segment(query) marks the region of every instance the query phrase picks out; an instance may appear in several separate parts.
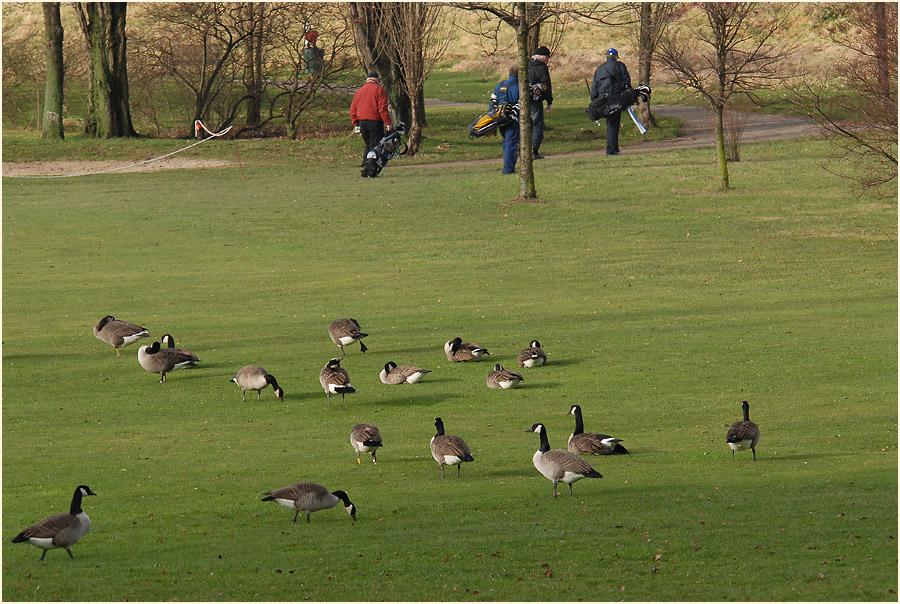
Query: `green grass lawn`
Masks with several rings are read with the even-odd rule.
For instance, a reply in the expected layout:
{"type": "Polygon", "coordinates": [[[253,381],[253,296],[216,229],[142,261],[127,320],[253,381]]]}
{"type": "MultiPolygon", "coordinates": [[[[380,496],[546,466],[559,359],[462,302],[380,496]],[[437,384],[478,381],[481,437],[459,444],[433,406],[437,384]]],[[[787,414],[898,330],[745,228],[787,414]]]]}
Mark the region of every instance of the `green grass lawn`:
{"type": "MultiPolygon", "coordinates": [[[[517,180],[500,178],[499,145],[489,145],[496,165],[412,168],[393,161],[378,180],[361,180],[355,167],[359,143],[348,136],[346,148],[322,147],[322,162],[311,147],[244,146],[244,179],[236,169],[125,174],[51,180],[3,179],[3,600],[568,600],[897,600],[897,206],[848,193],[847,183],[822,170],[829,148],[816,140],[745,146],[730,172],[734,190],[720,193],[711,149],[551,160],[535,164],[539,203],[516,203],[517,180]],[[604,478],[579,482],[553,500],[552,485],[531,466],[539,437],[525,432],[536,421],[547,425],[551,446],[564,448],[575,421],[565,413],[574,402],[583,406],[586,429],[622,437],[632,455],[590,459],[604,478]],[[137,345],[115,352],[90,332],[105,314],[143,324],[155,338],[169,332],[203,360],[197,369],[176,371],[164,385],[137,364],[137,345]],[[24,526],[67,508],[74,486],[84,483],[100,495],[85,500],[94,528],[72,551],[50,551],[42,565],[38,548],[9,542],[24,526]],[[328,322],[354,316],[369,335],[366,354],[351,346],[343,363],[358,391],[328,410],[317,372],[338,350],[327,336],[328,322]],[[292,511],[260,500],[263,492],[304,479],[346,491],[359,509],[356,523],[338,506],[292,525],[292,511]],[[475,461],[443,480],[428,448],[436,416],[471,445],[475,461]],[[533,339],[541,341],[550,358],[547,367],[521,370],[526,381],[516,390],[490,391],[483,382],[494,362],[515,368],[515,354],[533,339]],[[723,439],[746,399],[762,434],[755,464],[749,451],[732,456],[723,439]],[[248,363],[266,366],[287,393],[282,404],[269,389],[243,403],[232,376],[248,363]],[[385,440],[377,465],[356,463],[348,432],[359,421],[378,424],[385,440]],[[491,350],[487,363],[448,364],[442,344],[457,335],[491,350]],[[388,360],[433,370],[414,386],[384,386],[377,374],[388,360]]],[[[201,157],[230,157],[234,143],[221,140],[191,151],[201,157]]]]}

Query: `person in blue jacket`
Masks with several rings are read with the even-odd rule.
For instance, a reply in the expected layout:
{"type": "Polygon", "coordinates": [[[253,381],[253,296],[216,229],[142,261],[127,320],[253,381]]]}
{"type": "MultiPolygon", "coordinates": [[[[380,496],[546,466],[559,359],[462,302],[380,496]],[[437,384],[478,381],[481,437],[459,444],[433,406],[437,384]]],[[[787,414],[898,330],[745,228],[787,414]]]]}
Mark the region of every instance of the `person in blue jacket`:
{"type": "Polygon", "coordinates": [[[508,103],[510,107],[509,120],[498,128],[502,139],[503,156],[504,160],[502,174],[514,174],[518,156],[519,137],[519,100],[518,65],[509,68],[509,77],[497,85],[491,97],[492,104],[499,103],[508,103]]]}

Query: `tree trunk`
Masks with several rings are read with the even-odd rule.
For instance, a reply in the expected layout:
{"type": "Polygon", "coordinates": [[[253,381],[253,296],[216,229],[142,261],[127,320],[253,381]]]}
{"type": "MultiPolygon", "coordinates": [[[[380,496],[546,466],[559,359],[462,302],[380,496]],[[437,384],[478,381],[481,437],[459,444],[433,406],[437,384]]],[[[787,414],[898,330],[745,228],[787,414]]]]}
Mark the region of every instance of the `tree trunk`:
{"type": "Polygon", "coordinates": [[[127,75],[125,27],[127,3],[112,2],[102,3],[89,2],[75,5],[87,43],[90,68],[90,83],[89,102],[85,131],[90,136],[107,138],[137,136],[131,122],[127,75]]]}
{"type": "Polygon", "coordinates": [[[529,28],[527,42],[527,53],[529,57],[535,54],[540,44],[540,37],[541,27],[540,23],[534,16],[540,15],[543,9],[545,3],[541,2],[530,3],[526,3],[527,15],[527,19],[528,23],[535,23],[529,28]]]}
{"type": "Polygon", "coordinates": [[[63,120],[63,86],[64,82],[63,39],[64,33],[60,17],[60,2],[46,2],[42,4],[47,48],[46,58],[47,76],[45,91],[43,121],[43,139],[64,139],[63,120]]]}
{"type": "Polygon", "coordinates": [[[266,10],[266,3],[247,3],[246,7],[253,27],[253,32],[247,39],[247,72],[245,83],[248,98],[247,102],[246,125],[252,127],[260,124],[263,88],[263,54],[264,14],[266,10]]]}
{"type": "MultiPolygon", "coordinates": [[[[650,86],[651,64],[653,49],[653,5],[649,3],[642,3],[639,8],[640,23],[638,57],[638,75],[637,84],[650,86]]],[[[638,102],[638,112],[642,123],[651,126],[657,126],[656,120],[651,111],[650,104],[639,97],[638,102]]]]}
{"type": "Polygon", "coordinates": [[[528,3],[518,2],[514,5],[518,15],[516,27],[518,56],[519,62],[519,98],[520,102],[519,121],[520,134],[519,149],[519,198],[526,199],[537,199],[533,167],[532,140],[532,127],[530,114],[531,100],[528,85],[528,61],[530,57],[528,43],[529,24],[526,12],[528,3]]]}
{"type": "Polygon", "coordinates": [[[883,91],[889,90],[891,86],[890,75],[890,68],[887,64],[888,53],[887,48],[888,24],[886,3],[882,2],[873,2],[873,19],[875,23],[875,55],[877,75],[876,75],[878,90],[883,91]]]}
{"type": "Polygon", "coordinates": [[[715,124],[715,130],[717,154],[718,165],[720,170],[722,188],[727,190],[729,187],[729,182],[728,165],[726,156],[724,132],[724,105],[719,103],[714,106],[716,119],[715,124]]]}

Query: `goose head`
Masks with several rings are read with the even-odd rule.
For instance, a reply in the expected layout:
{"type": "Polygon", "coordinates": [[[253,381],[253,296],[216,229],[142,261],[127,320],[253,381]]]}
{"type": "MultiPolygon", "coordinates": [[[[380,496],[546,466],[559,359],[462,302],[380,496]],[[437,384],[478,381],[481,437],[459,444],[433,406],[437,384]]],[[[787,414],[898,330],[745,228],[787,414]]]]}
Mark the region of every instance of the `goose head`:
{"type": "Polygon", "coordinates": [[[541,346],[540,342],[536,340],[532,340],[530,343],[530,347],[535,348],[541,348],[541,346]]]}

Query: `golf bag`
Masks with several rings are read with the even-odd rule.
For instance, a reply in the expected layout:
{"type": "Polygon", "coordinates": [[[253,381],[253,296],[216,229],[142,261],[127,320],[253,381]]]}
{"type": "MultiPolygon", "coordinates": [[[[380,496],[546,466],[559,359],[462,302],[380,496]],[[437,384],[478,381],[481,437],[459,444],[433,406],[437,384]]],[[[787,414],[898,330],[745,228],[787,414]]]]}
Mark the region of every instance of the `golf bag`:
{"type": "Polygon", "coordinates": [[[405,123],[400,122],[396,128],[386,133],[376,146],[369,151],[364,162],[364,167],[366,172],[366,176],[372,178],[377,177],[388,161],[396,157],[400,157],[408,151],[408,146],[401,140],[401,136],[405,134],[405,123]]]}
{"type": "Polygon", "coordinates": [[[468,128],[469,138],[475,138],[490,135],[494,135],[499,127],[507,124],[513,121],[517,121],[517,108],[507,101],[506,96],[506,87],[501,87],[499,97],[495,99],[493,95],[487,111],[483,113],[471,123],[468,128]]]}
{"type": "Polygon", "coordinates": [[[629,88],[624,90],[618,94],[603,94],[599,97],[591,102],[585,110],[588,118],[594,121],[604,118],[611,117],[626,110],[640,98],[647,102],[649,101],[651,92],[649,86],[642,85],[635,88],[629,88]]]}

